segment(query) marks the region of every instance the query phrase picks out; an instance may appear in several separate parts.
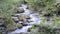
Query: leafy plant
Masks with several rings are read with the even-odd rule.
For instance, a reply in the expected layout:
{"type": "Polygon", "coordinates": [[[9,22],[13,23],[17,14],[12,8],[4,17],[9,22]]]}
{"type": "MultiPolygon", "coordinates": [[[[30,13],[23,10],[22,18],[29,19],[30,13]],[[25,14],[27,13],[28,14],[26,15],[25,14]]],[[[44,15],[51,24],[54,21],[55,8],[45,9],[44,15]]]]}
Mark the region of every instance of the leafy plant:
{"type": "Polygon", "coordinates": [[[55,2],[55,0],[25,0],[27,3],[30,9],[32,10],[36,9],[34,10],[39,10],[45,7],[49,7],[48,8],[53,6],[55,2]]]}

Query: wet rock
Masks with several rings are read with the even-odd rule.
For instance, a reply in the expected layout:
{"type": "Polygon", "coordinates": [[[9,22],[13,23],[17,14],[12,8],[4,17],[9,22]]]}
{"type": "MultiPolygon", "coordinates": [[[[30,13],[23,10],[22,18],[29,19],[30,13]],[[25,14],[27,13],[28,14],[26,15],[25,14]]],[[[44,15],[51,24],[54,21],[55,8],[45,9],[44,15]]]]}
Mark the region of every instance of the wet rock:
{"type": "Polygon", "coordinates": [[[57,16],[60,16],[60,12],[59,10],[57,16]]]}
{"type": "Polygon", "coordinates": [[[0,25],[0,27],[2,27],[6,28],[6,26],[2,25],[0,25]]]}
{"type": "Polygon", "coordinates": [[[24,21],[22,20],[24,19],[19,17],[19,21],[24,21]]]}
{"type": "Polygon", "coordinates": [[[6,34],[6,27],[4,25],[0,25],[0,30],[2,31],[0,31],[2,34],[6,34]]]}
{"type": "Polygon", "coordinates": [[[49,17],[48,19],[47,17],[47,21],[50,21],[49,17]]]}
{"type": "Polygon", "coordinates": [[[18,15],[10,15],[13,17],[18,17],[18,15]]]}
{"type": "Polygon", "coordinates": [[[45,13],[44,17],[50,17],[54,16],[50,13],[46,14],[45,13]]]}
{"type": "Polygon", "coordinates": [[[24,13],[24,9],[19,7],[18,9],[17,7],[17,13],[24,13]]]}
{"type": "Polygon", "coordinates": [[[23,24],[23,26],[27,26],[29,24],[23,24]]]}
{"type": "Polygon", "coordinates": [[[23,25],[22,24],[18,24],[17,26],[19,29],[22,28],[23,25]]]}
{"type": "Polygon", "coordinates": [[[29,33],[31,30],[31,28],[29,28],[28,31],[29,33]]]}
{"type": "Polygon", "coordinates": [[[30,19],[30,15],[29,17],[27,14],[26,19],[30,19]]]}
{"type": "Polygon", "coordinates": [[[29,23],[34,21],[28,20],[26,21],[29,23]]]}
{"type": "Polygon", "coordinates": [[[30,9],[28,7],[25,9],[30,9]]]}
{"type": "Polygon", "coordinates": [[[14,31],[16,29],[16,25],[7,24],[9,25],[6,26],[8,32],[9,31],[14,31]]]}
{"type": "Polygon", "coordinates": [[[29,21],[27,20],[31,18],[30,17],[26,15],[21,15],[18,17],[20,21],[27,22],[29,21]]]}
{"type": "Polygon", "coordinates": [[[20,22],[19,21],[15,21],[16,24],[20,22]]]}
{"type": "Polygon", "coordinates": [[[29,24],[20,23],[24,26],[27,26],[29,24]]]}
{"type": "Polygon", "coordinates": [[[21,16],[18,16],[19,21],[23,21],[23,16],[19,15],[21,16]]]}
{"type": "Polygon", "coordinates": [[[18,17],[12,17],[12,19],[16,22],[18,22],[19,21],[18,17]]]}
{"type": "Polygon", "coordinates": [[[38,13],[41,14],[42,14],[42,10],[39,10],[38,13]]]}

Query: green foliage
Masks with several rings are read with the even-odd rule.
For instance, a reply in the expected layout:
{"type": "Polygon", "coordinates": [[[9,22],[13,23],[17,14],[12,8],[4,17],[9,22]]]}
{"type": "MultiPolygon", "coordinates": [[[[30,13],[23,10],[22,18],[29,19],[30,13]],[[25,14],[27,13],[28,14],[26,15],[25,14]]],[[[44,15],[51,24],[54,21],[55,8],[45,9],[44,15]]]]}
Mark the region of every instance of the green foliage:
{"type": "Polygon", "coordinates": [[[6,16],[8,17],[5,17],[1,19],[2,21],[0,22],[2,22],[5,27],[6,25],[7,30],[6,28],[7,31],[14,30],[16,28],[16,24],[15,23],[10,16],[6,16]]]}
{"type": "Polygon", "coordinates": [[[60,18],[55,16],[52,17],[53,20],[51,24],[45,24],[46,20],[44,17],[42,22],[39,26],[35,25],[38,27],[35,27],[34,24],[32,28],[30,28],[31,33],[29,34],[60,34],[59,32],[60,26],[60,18]],[[39,30],[34,29],[37,28],[39,30]],[[56,31],[56,29],[57,29],[57,30],[56,31]],[[35,30],[36,30],[36,31],[35,32],[35,30]]]}
{"type": "Polygon", "coordinates": [[[60,18],[58,17],[53,17],[54,21],[53,21],[52,25],[54,25],[54,28],[60,28],[60,18]]]}
{"type": "Polygon", "coordinates": [[[9,15],[14,14],[14,8],[19,5],[21,4],[19,3],[23,3],[23,0],[0,0],[0,15],[3,16],[7,15],[5,16],[9,15]]]}
{"type": "Polygon", "coordinates": [[[37,32],[37,29],[36,31],[33,29],[34,30],[30,29],[32,30],[31,33],[32,34],[56,34],[57,32],[53,29],[49,27],[45,26],[40,26],[37,32]]]}
{"type": "Polygon", "coordinates": [[[29,8],[32,10],[40,10],[41,8],[48,7],[48,8],[53,6],[55,2],[55,0],[25,0],[28,4],[29,8]]]}
{"type": "MultiPolygon", "coordinates": [[[[24,1],[27,2],[27,5],[29,9],[34,11],[39,11],[39,10],[42,10],[44,12],[43,15],[44,15],[45,11],[46,13],[49,13],[54,15],[54,14],[58,14],[60,10],[60,4],[57,3],[57,5],[55,6],[56,0],[0,0],[0,16],[5,17],[5,19],[2,22],[7,27],[7,31],[13,30],[16,29],[16,25],[15,22],[11,19],[11,16],[12,14],[15,14],[15,10],[14,10],[16,7],[19,7],[21,3],[24,3],[24,1]]],[[[40,25],[33,25],[32,28],[29,29],[32,31],[32,33],[31,34],[56,34],[56,33],[53,28],[55,27],[55,28],[57,27],[57,28],[60,28],[60,18],[59,18],[55,16],[53,18],[54,21],[50,24],[49,25],[46,25],[45,22],[46,22],[46,18],[43,17],[41,14],[42,17],[41,17],[43,21],[42,22],[40,25]],[[39,32],[37,32],[35,31],[35,27],[38,28],[39,32]],[[41,28],[43,28],[41,29],[41,28]],[[33,32],[34,31],[34,32],[33,32]]],[[[21,15],[21,16],[19,16],[19,19],[23,20],[23,21],[27,21],[27,19],[26,19],[26,15],[21,15]]],[[[18,11],[25,11],[23,9],[19,9],[19,8],[17,9],[18,11]]],[[[17,25],[17,27],[19,28],[19,27],[22,27],[22,25],[20,24],[17,25]]],[[[0,33],[3,32],[0,30],[0,33]]]]}
{"type": "Polygon", "coordinates": [[[16,26],[15,22],[12,20],[11,15],[15,14],[15,10],[14,9],[19,6],[22,5],[20,4],[24,2],[24,0],[0,0],[0,14],[1,18],[4,20],[2,21],[4,25],[5,27],[6,25],[7,31],[12,30],[14,30],[16,26]],[[5,19],[2,18],[3,16],[5,19]]]}
{"type": "Polygon", "coordinates": [[[43,26],[35,27],[35,28],[39,29],[35,31],[34,27],[33,29],[29,29],[32,31],[30,31],[31,33],[29,34],[56,34],[60,32],[58,32],[53,28],[47,25],[43,26]]]}

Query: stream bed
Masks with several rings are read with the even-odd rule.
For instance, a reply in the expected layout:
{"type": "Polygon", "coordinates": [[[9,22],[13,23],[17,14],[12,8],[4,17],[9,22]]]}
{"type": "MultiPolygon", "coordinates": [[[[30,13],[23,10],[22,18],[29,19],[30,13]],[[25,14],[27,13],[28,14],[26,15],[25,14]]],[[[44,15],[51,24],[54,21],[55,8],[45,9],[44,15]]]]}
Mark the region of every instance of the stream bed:
{"type": "MultiPolygon", "coordinates": [[[[18,8],[23,8],[25,12],[21,14],[29,15],[31,18],[30,20],[33,21],[29,23],[27,22],[23,24],[27,24],[27,26],[23,26],[21,29],[17,29],[13,31],[8,33],[9,34],[13,34],[18,33],[16,34],[23,32],[29,32],[27,31],[29,27],[30,28],[31,28],[33,24],[40,24],[42,20],[41,19],[38,15],[40,14],[38,13],[32,13],[32,11],[26,8],[28,7],[24,4],[22,4],[21,7],[18,8]]],[[[15,15],[20,15],[20,13],[19,13],[15,15]]],[[[18,17],[14,17],[12,18],[16,18],[18,17]]]]}

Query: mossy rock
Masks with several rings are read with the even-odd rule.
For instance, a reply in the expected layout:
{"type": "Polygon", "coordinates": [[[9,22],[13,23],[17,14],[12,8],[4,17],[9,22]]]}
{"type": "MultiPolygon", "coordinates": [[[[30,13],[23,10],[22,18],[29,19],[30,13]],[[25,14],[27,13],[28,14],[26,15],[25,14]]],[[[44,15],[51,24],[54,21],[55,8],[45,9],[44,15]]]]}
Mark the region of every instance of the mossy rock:
{"type": "Polygon", "coordinates": [[[0,18],[0,25],[4,24],[4,22],[5,18],[1,17],[0,18]]]}
{"type": "Polygon", "coordinates": [[[19,29],[22,28],[23,25],[22,24],[18,24],[17,26],[19,29]]]}
{"type": "Polygon", "coordinates": [[[20,20],[17,18],[12,18],[14,22],[15,22],[20,20]]]}
{"type": "Polygon", "coordinates": [[[30,16],[29,15],[25,15],[26,20],[27,19],[30,19],[30,16]]]}
{"type": "Polygon", "coordinates": [[[11,24],[8,24],[7,27],[7,31],[12,31],[16,29],[16,26],[11,24]]]}
{"type": "Polygon", "coordinates": [[[20,23],[24,26],[27,26],[29,24],[20,23]]]}
{"type": "Polygon", "coordinates": [[[19,7],[20,8],[15,9],[17,10],[17,13],[24,13],[24,9],[19,7]]]}
{"type": "Polygon", "coordinates": [[[19,17],[19,21],[23,21],[23,18],[21,17],[19,17]]]}
{"type": "Polygon", "coordinates": [[[4,24],[7,28],[8,24],[9,26],[11,26],[9,25],[14,26],[15,22],[13,21],[11,17],[7,16],[9,17],[6,17],[5,21],[4,19],[4,24]]]}
{"type": "Polygon", "coordinates": [[[30,19],[30,17],[26,15],[23,14],[18,17],[20,21],[29,22],[28,19],[30,19]]]}
{"type": "Polygon", "coordinates": [[[31,32],[31,29],[33,28],[28,28],[28,32],[31,32]]]}

